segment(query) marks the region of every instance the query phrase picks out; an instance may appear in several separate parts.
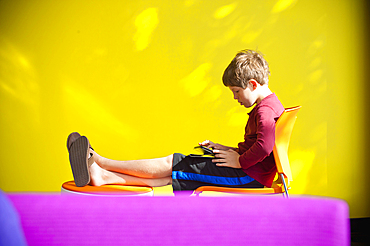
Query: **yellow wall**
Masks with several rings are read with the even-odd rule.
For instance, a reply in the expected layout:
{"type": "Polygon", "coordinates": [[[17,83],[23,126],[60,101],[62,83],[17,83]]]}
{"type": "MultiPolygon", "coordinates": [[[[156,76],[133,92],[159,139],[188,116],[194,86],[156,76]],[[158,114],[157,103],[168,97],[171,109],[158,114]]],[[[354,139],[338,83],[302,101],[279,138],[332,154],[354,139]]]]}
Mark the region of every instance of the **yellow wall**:
{"type": "Polygon", "coordinates": [[[70,131],[78,131],[88,136],[93,146],[101,155],[116,159],[130,159],[160,157],[175,152],[187,153],[200,141],[207,139],[233,146],[242,139],[248,110],[241,107],[233,100],[231,92],[222,85],[221,78],[224,69],[238,50],[247,48],[258,49],[264,53],[271,67],[270,84],[285,106],[303,105],[292,137],[290,156],[295,181],[291,193],[330,196],[344,199],[349,203],[352,217],[370,216],[369,198],[365,195],[369,168],[365,161],[366,141],[362,133],[367,121],[364,116],[365,86],[363,50],[365,46],[363,1],[335,1],[325,0],[205,1],[190,0],[178,1],[30,1],[2,0],[0,4],[0,120],[1,127],[0,158],[0,188],[6,191],[58,191],[62,182],[72,179],[65,142],[70,131]]]}

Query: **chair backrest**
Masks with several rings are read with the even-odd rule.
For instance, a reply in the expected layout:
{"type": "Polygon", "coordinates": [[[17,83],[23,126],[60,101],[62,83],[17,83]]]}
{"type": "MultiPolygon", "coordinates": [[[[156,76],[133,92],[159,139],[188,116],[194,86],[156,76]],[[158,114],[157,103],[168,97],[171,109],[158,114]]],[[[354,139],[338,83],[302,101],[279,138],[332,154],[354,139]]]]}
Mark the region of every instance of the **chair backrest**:
{"type": "Polygon", "coordinates": [[[278,173],[284,175],[286,182],[287,180],[287,185],[293,180],[290,166],[288,156],[288,149],[292,131],[297,117],[297,114],[301,106],[295,106],[297,107],[289,108],[285,109],[285,110],[276,123],[275,136],[275,144],[273,149],[273,153],[277,167],[278,173]]]}

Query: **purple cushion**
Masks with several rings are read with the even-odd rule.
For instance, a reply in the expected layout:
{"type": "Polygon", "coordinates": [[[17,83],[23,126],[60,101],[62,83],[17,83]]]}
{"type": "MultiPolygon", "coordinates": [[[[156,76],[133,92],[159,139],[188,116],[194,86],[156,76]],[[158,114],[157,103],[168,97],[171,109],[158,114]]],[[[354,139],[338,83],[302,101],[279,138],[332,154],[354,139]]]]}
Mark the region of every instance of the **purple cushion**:
{"type": "Polygon", "coordinates": [[[349,231],[348,206],[343,200],[309,197],[293,197],[289,199],[269,196],[229,197],[97,197],[58,195],[28,195],[10,194],[10,198],[19,212],[26,237],[29,245],[161,245],[279,245],[282,241],[286,245],[349,245],[349,231]]]}

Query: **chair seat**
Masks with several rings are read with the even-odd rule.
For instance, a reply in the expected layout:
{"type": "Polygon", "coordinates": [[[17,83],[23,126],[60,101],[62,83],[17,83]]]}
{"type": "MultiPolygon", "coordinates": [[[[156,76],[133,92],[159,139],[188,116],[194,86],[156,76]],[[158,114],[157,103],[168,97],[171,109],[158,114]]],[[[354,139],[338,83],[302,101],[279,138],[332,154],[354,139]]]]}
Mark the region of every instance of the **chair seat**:
{"type": "Polygon", "coordinates": [[[61,189],[62,193],[65,193],[81,195],[102,196],[153,196],[153,188],[144,186],[136,186],[114,185],[109,185],[95,186],[87,185],[83,187],[77,187],[74,181],[68,181],[63,183],[61,189]]]}

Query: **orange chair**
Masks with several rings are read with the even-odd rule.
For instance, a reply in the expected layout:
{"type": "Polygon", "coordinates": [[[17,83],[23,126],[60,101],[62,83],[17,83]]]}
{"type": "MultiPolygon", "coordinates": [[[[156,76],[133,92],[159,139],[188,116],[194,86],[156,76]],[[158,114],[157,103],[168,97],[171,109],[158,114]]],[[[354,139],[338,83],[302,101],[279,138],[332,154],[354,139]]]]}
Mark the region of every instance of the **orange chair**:
{"type": "Polygon", "coordinates": [[[63,195],[64,194],[89,195],[92,196],[153,196],[153,188],[151,187],[134,186],[116,185],[111,185],[95,186],[87,185],[83,187],[77,187],[73,181],[63,182],[61,190],[63,195]]]}
{"type": "Polygon", "coordinates": [[[293,181],[288,157],[288,149],[291,135],[297,116],[296,116],[301,107],[300,105],[296,107],[290,108],[285,109],[285,110],[276,123],[275,136],[275,144],[273,149],[273,153],[277,167],[278,177],[273,183],[271,188],[266,187],[262,188],[232,188],[213,186],[203,186],[196,189],[193,193],[197,196],[204,191],[210,191],[231,193],[244,194],[273,194],[280,193],[285,194],[288,198],[288,190],[290,187],[290,182],[293,181]]]}

